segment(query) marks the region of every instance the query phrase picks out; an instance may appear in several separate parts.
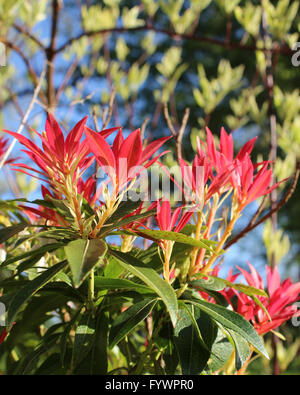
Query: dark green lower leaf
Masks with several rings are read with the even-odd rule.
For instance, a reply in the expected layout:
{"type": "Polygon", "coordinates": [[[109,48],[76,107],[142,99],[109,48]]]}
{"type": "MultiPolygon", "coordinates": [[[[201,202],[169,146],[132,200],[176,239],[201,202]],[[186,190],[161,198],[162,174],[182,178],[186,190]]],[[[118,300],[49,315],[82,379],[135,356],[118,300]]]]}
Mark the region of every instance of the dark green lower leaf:
{"type": "Polygon", "coordinates": [[[173,288],[165,281],[152,269],[148,267],[141,262],[136,258],[130,254],[110,249],[109,253],[117,258],[122,266],[128,271],[140,279],[158,295],[162,300],[165,304],[168,310],[173,326],[177,325],[176,324],[177,318],[177,314],[178,306],[177,297],[173,288]]]}
{"type": "Polygon", "coordinates": [[[18,312],[23,305],[23,304],[27,302],[30,297],[35,294],[35,293],[52,279],[62,270],[67,266],[67,261],[65,260],[60,262],[48,269],[44,271],[44,272],[18,291],[11,302],[9,306],[7,320],[7,326],[11,327],[18,312]]]}
{"type": "Polygon", "coordinates": [[[244,317],[239,314],[228,309],[222,306],[207,302],[199,299],[199,300],[188,301],[186,302],[191,303],[208,314],[212,319],[219,323],[227,329],[231,330],[235,332],[246,340],[254,347],[256,351],[268,358],[269,358],[267,352],[264,347],[263,343],[254,328],[244,317]]]}
{"type": "Polygon", "coordinates": [[[235,358],[236,368],[237,370],[241,369],[243,365],[244,365],[251,353],[251,351],[247,341],[244,338],[234,331],[228,330],[229,334],[232,339],[234,343],[235,349],[235,358]]]}
{"type": "Polygon", "coordinates": [[[6,241],[10,238],[24,230],[28,225],[29,224],[24,223],[21,223],[14,225],[0,229],[0,244],[6,241]]]}
{"type": "Polygon", "coordinates": [[[72,364],[74,369],[79,365],[81,361],[85,358],[91,349],[93,344],[96,327],[96,321],[94,317],[92,312],[88,311],[83,313],[79,321],[78,325],[76,329],[75,336],[73,352],[73,360],[72,364]]]}
{"type": "Polygon", "coordinates": [[[179,308],[179,317],[178,322],[174,330],[174,341],[179,355],[180,363],[182,370],[182,374],[193,375],[200,374],[206,366],[211,353],[210,352],[211,342],[206,340],[206,329],[204,330],[203,326],[210,325],[212,330],[211,321],[208,316],[202,317],[198,309],[191,306],[186,306],[186,308],[181,305],[179,308]],[[195,324],[196,322],[198,326],[198,329],[195,324]],[[199,336],[199,332],[201,333],[201,337],[199,336]],[[193,320],[191,317],[192,314],[193,320]]]}
{"type": "Polygon", "coordinates": [[[109,290],[109,289],[113,290],[120,289],[132,289],[138,292],[145,293],[149,293],[153,292],[149,287],[143,286],[145,285],[135,283],[135,282],[124,279],[117,279],[104,277],[96,276],[94,279],[94,283],[95,289],[105,289],[109,290]]]}
{"type": "Polygon", "coordinates": [[[216,339],[212,346],[211,361],[209,364],[209,370],[210,372],[214,372],[222,368],[228,360],[230,357],[234,349],[231,343],[221,329],[219,329],[218,332],[216,339]]]}
{"type": "Polygon", "coordinates": [[[138,325],[142,321],[148,316],[157,302],[157,298],[153,299],[146,299],[133,305],[118,316],[113,323],[110,333],[109,344],[110,348],[112,348],[120,341],[138,325]]]}

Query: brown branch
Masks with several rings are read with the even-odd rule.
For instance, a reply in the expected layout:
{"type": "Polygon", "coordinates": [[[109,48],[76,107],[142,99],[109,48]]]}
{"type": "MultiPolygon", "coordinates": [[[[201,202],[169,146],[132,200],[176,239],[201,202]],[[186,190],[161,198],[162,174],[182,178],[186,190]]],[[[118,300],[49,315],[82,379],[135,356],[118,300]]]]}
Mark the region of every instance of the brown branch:
{"type": "MultiPolygon", "coordinates": [[[[268,97],[268,110],[270,129],[270,153],[269,158],[271,162],[272,171],[277,158],[277,135],[276,116],[274,106],[274,80],[272,62],[272,52],[268,49],[265,54],[266,62],[266,72],[265,85],[268,97]]],[[[263,39],[266,44],[267,40],[271,37],[268,31],[268,26],[266,17],[264,9],[262,4],[262,23],[263,39]]],[[[277,196],[277,190],[275,189],[270,193],[271,208],[274,208],[276,206],[277,196]]],[[[273,232],[276,232],[278,219],[277,218],[277,211],[271,214],[272,228],[273,232]]],[[[276,260],[275,254],[272,254],[271,261],[271,267],[275,267],[277,263],[276,260]]],[[[272,181],[273,186],[276,182],[276,177],[273,171],[272,181]]]]}
{"type": "Polygon", "coordinates": [[[61,95],[65,89],[70,79],[75,71],[77,66],[79,62],[79,59],[76,57],[74,61],[72,63],[67,71],[63,80],[61,84],[57,90],[55,100],[57,104],[61,95]]]}
{"type": "Polygon", "coordinates": [[[141,137],[144,142],[144,137],[146,128],[150,120],[150,117],[147,117],[143,122],[143,123],[140,129],[141,131],[141,137]]]}
{"type": "MultiPolygon", "coordinates": [[[[32,99],[30,103],[18,129],[16,133],[19,134],[23,131],[24,126],[26,123],[28,119],[30,113],[34,105],[37,101],[37,98],[43,81],[45,76],[46,68],[46,63],[45,63],[36,88],[35,89],[32,99]]],[[[14,138],[10,145],[3,156],[0,163],[0,169],[1,169],[6,161],[12,150],[17,140],[14,138]]]]}
{"type": "MultiPolygon", "coordinates": [[[[264,47],[259,47],[255,45],[246,45],[239,42],[230,42],[230,44],[224,40],[208,37],[200,35],[188,34],[180,34],[170,30],[162,29],[156,27],[151,24],[147,24],[143,26],[132,28],[116,27],[109,29],[103,29],[95,31],[85,31],[76,36],[71,38],[59,47],[56,49],[56,53],[64,51],[67,47],[71,45],[75,42],[83,37],[91,37],[99,35],[104,35],[108,33],[120,33],[118,34],[126,33],[142,31],[153,31],[157,33],[163,34],[168,36],[175,40],[181,39],[183,40],[187,40],[219,46],[227,49],[228,50],[235,50],[239,49],[249,51],[260,51],[265,52],[269,50],[264,47]]],[[[289,47],[285,46],[279,46],[271,49],[271,52],[276,52],[290,56],[294,53],[289,47]]]]}
{"type": "Polygon", "coordinates": [[[264,222],[269,218],[275,213],[279,211],[289,200],[293,194],[296,188],[299,177],[300,171],[300,160],[298,160],[296,164],[296,168],[292,183],[286,193],[280,201],[266,214],[258,221],[254,223],[250,222],[240,233],[235,236],[225,245],[224,249],[226,250],[227,249],[238,241],[251,231],[264,222]]]}
{"type": "Polygon", "coordinates": [[[185,111],[180,128],[177,135],[176,144],[178,148],[177,156],[180,157],[178,156],[182,157],[182,141],[186,126],[187,126],[188,121],[190,113],[190,109],[186,107],[185,111]]]}
{"type": "Polygon", "coordinates": [[[177,133],[174,127],[169,114],[168,108],[166,102],[164,105],[164,115],[168,126],[175,140],[177,137],[177,133]]]}
{"type": "Polygon", "coordinates": [[[14,23],[13,26],[18,32],[24,35],[30,39],[34,42],[44,51],[46,51],[46,48],[42,42],[25,27],[17,24],[18,23],[14,23]]]}
{"type": "Polygon", "coordinates": [[[111,119],[114,106],[115,99],[116,95],[116,91],[113,87],[111,94],[111,96],[109,102],[108,111],[106,115],[105,114],[105,119],[103,116],[103,122],[102,129],[106,129],[111,119]]]}
{"type": "Polygon", "coordinates": [[[252,226],[257,220],[261,214],[263,210],[265,204],[267,200],[267,196],[266,194],[263,198],[263,199],[260,205],[255,213],[251,219],[248,225],[248,226],[252,226]]]}
{"type": "Polygon", "coordinates": [[[56,103],[54,81],[54,75],[55,71],[54,66],[54,62],[56,54],[56,46],[57,32],[59,12],[61,7],[59,0],[52,0],[52,17],[51,34],[50,43],[48,48],[46,48],[46,54],[48,62],[47,77],[46,76],[47,84],[47,92],[48,106],[50,111],[54,110],[56,103]]]}
{"type": "Polygon", "coordinates": [[[168,126],[175,140],[176,148],[176,154],[178,162],[179,162],[183,155],[182,150],[182,141],[184,132],[189,118],[190,111],[187,107],[186,109],[182,120],[181,125],[178,131],[177,132],[175,128],[170,117],[168,109],[167,104],[164,104],[164,115],[168,126]]]}
{"type": "MultiPolygon", "coordinates": [[[[31,65],[29,60],[25,55],[21,48],[20,49],[17,45],[3,37],[1,37],[0,40],[6,47],[11,49],[17,53],[23,61],[27,69],[28,73],[32,80],[35,87],[36,88],[37,87],[39,83],[39,79],[37,74],[31,65]]],[[[40,89],[39,94],[39,95],[43,103],[47,102],[46,101],[46,97],[42,91],[40,89]]]]}

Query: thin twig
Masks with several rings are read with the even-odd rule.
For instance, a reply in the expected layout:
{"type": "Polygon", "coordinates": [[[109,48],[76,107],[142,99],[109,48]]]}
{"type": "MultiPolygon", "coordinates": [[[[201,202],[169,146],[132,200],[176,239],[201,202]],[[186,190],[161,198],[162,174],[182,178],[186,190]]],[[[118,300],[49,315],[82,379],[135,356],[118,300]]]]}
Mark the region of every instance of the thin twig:
{"type": "Polygon", "coordinates": [[[29,38],[38,45],[41,49],[45,51],[46,49],[45,45],[33,34],[27,29],[28,28],[23,26],[16,24],[18,23],[14,23],[13,26],[18,32],[28,37],[29,38]]]}
{"type": "MultiPolygon", "coordinates": [[[[1,37],[0,42],[3,42],[3,44],[17,53],[23,61],[27,69],[28,73],[32,80],[35,87],[36,88],[37,87],[39,83],[39,79],[29,60],[25,55],[23,50],[20,48],[14,43],[10,41],[5,38],[1,37]]],[[[45,94],[39,89],[39,94],[41,99],[43,103],[46,103],[47,101],[45,94]]]]}
{"type": "Polygon", "coordinates": [[[261,214],[265,205],[265,204],[267,200],[267,196],[266,194],[263,198],[261,203],[257,210],[251,219],[248,225],[248,226],[252,226],[257,220],[261,214]]]}
{"type": "Polygon", "coordinates": [[[141,129],[141,135],[142,141],[144,141],[144,137],[146,128],[148,123],[149,123],[150,119],[150,117],[147,117],[144,121],[140,129],[141,129]]]}
{"type": "Polygon", "coordinates": [[[190,109],[186,107],[185,111],[180,128],[178,132],[177,139],[176,143],[179,150],[177,153],[177,156],[181,158],[182,156],[182,141],[183,137],[188,121],[190,113],[190,109]]]}
{"type": "Polygon", "coordinates": [[[106,129],[111,119],[114,105],[116,95],[116,91],[115,88],[113,88],[111,94],[108,108],[108,112],[106,116],[105,120],[103,120],[103,122],[102,129],[106,129]]]}
{"type": "Polygon", "coordinates": [[[177,133],[174,127],[169,114],[168,108],[166,102],[164,105],[164,114],[168,127],[170,130],[172,134],[175,139],[177,138],[177,133]]]}
{"type": "Polygon", "coordinates": [[[79,62],[79,59],[76,57],[74,61],[72,63],[67,71],[63,80],[61,84],[57,90],[56,95],[56,102],[57,104],[61,95],[65,89],[77,66],[79,62]]]}
{"type": "MultiPolygon", "coordinates": [[[[46,71],[47,63],[45,61],[42,72],[40,76],[39,81],[34,91],[32,99],[23,118],[19,127],[16,133],[19,134],[23,131],[24,126],[26,123],[30,113],[31,112],[33,107],[37,100],[38,95],[40,91],[42,83],[44,79],[46,71]]],[[[3,156],[0,163],[0,171],[3,166],[11,152],[17,140],[15,137],[3,156]]]]}
{"type": "Polygon", "coordinates": [[[241,232],[234,237],[226,244],[224,248],[225,250],[229,248],[230,246],[234,244],[248,233],[264,222],[269,218],[276,212],[277,212],[286,204],[293,194],[296,188],[299,177],[300,171],[300,161],[297,161],[296,165],[296,169],[295,173],[293,177],[293,181],[286,193],[280,201],[265,215],[258,221],[256,223],[252,223],[250,222],[241,232]]]}
{"type": "Polygon", "coordinates": [[[83,104],[88,100],[89,100],[94,96],[95,92],[94,90],[93,92],[92,92],[84,97],[84,98],[79,99],[72,101],[69,105],[70,107],[74,106],[78,104],[83,104]]]}
{"type": "Polygon", "coordinates": [[[95,109],[94,107],[92,111],[92,116],[94,124],[95,131],[98,132],[99,132],[99,128],[95,109]]]}
{"type": "Polygon", "coordinates": [[[187,107],[186,109],[182,120],[181,125],[178,131],[177,132],[175,128],[170,117],[168,109],[167,104],[164,104],[164,115],[168,126],[175,140],[176,148],[176,154],[178,162],[179,162],[183,155],[182,150],[182,142],[183,136],[189,117],[190,110],[187,107]]]}

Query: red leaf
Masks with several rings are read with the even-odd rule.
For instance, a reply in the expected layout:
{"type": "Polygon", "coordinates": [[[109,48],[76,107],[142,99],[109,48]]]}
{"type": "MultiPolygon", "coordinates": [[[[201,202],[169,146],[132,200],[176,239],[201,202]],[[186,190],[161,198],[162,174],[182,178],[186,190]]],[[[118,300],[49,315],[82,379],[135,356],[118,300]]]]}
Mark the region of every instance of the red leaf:
{"type": "Polygon", "coordinates": [[[48,114],[48,116],[46,122],[45,129],[48,141],[53,152],[54,153],[62,160],[64,159],[64,137],[59,125],[55,119],[51,114],[48,114]]]}
{"type": "Polygon", "coordinates": [[[172,136],[167,136],[169,137],[163,137],[156,140],[148,144],[144,150],[142,152],[142,156],[141,163],[143,163],[151,157],[165,142],[169,140],[172,136]]]}

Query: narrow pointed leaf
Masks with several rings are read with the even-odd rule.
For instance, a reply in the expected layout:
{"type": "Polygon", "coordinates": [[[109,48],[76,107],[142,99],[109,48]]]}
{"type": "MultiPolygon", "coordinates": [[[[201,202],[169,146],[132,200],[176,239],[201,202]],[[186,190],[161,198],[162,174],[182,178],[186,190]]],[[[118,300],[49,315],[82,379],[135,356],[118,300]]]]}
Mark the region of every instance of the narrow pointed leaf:
{"type": "Polygon", "coordinates": [[[157,302],[157,298],[153,299],[145,299],[135,304],[126,310],[121,314],[117,317],[113,323],[110,333],[110,338],[109,345],[111,349],[117,344],[129,333],[142,321],[148,316],[157,302]]]}
{"type": "Polygon", "coordinates": [[[201,279],[192,281],[190,284],[196,287],[201,287],[217,291],[219,291],[227,287],[235,289],[249,296],[257,295],[261,296],[268,297],[268,296],[264,290],[251,286],[244,284],[236,284],[222,278],[210,275],[199,273],[196,275],[202,277],[201,279]]]}
{"type": "Polygon", "coordinates": [[[150,288],[141,284],[138,284],[132,281],[124,279],[111,278],[96,276],[94,279],[94,283],[95,289],[114,289],[112,290],[121,289],[132,289],[137,291],[138,292],[146,293],[150,293],[154,291],[150,288]]]}
{"type": "Polygon", "coordinates": [[[204,248],[212,252],[213,252],[213,250],[212,246],[214,243],[210,241],[206,240],[197,240],[182,233],[174,232],[170,231],[152,230],[144,229],[140,230],[139,228],[139,234],[142,235],[149,236],[154,239],[161,240],[169,240],[184,244],[187,244],[196,247],[200,248],[204,248]]]}
{"type": "Polygon", "coordinates": [[[91,343],[89,352],[87,353],[85,357],[76,368],[74,373],[77,375],[103,375],[107,374],[108,361],[107,357],[108,335],[108,318],[106,312],[102,311],[95,319],[95,331],[91,343]]]}
{"type": "Polygon", "coordinates": [[[83,360],[90,350],[92,346],[94,338],[96,327],[96,322],[93,316],[92,312],[85,312],[81,317],[77,326],[75,334],[74,346],[73,353],[73,366],[75,367],[83,360]]]}
{"type": "Polygon", "coordinates": [[[200,299],[196,301],[194,300],[188,302],[195,305],[212,317],[216,322],[218,322],[227,329],[231,330],[235,332],[241,336],[246,340],[254,347],[256,351],[268,358],[269,358],[262,341],[252,325],[243,317],[239,314],[221,306],[201,300],[200,299]]]}
{"type": "Polygon", "coordinates": [[[0,244],[6,241],[10,238],[24,230],[28,225],[29,224],[24,223],[21,223],[14,225],[0,229],[0,244]]]}
{"type": "Polygon", "coordinates": [[[29,258],[29,257],[33,258],[37,256],[41,257],[47,252],[51,252],[56,250],[64,245],[63,243],[49,243],[33,250],[28,251],[18,255],[9,257],[1,264],[2,267],[21,260],[23,261],[25,258],[29,258]]]}
{"type": "Polygon", "coordinates": [[[210,356],[210,345],[205,346],[200,332],[200,337],[199,335],[199,329],[197,320],[201,317],[199,310],[193,306],[189,306],[181,304],[178,312],[179,318],[174,329],[174,341],[179,355],[180,363],[182,370],[182,374],[200,374],[205,367],[210,356]]]}
{"type": "Polygon", "coordinates": [[[235,349],[235,357],[236,369],[239,370],[244,365],[248,358],[251,352],[250,348],[247,341],[240,335],[234,331],[228,330],[229,333],[234,343],[235,349]]]}
{"type": "Polygon", "coordinates": [[[177,315],[178,307],[177,298],[174,289],[165,281],[152,269],[144,265],[143,263],[133,256],[127,253],[122,253],[122,252],[110,249],[108,252],[119,260],[121,266],[132,274],[139,278],[155,292],[162,300],[165,304],[169,312],[170,316],[173,326],[175,326],[177,321],[177,315]]]}
{"type": "Polygon", "coordinates": [[[67,348],[67,344],[71,329],[74,326],[77,319],[80,313],[80,310],[78,310],[71,320],[68,322],[60,338],[60,358],[62,366],[64,366],[65,361],[65,357],[67,348]]]}
{"type": "Polygon", "coordinates": [[[16,294],[9,306],[7,319],[8,321],[7,326],[11,327],[17,314],[23,305],[32,296],[41,288],[57,275],[57,274],[67,266],[67,261],[65,260],[60,262],[46,270],[40,275],[31,281],[16,294]]]}

